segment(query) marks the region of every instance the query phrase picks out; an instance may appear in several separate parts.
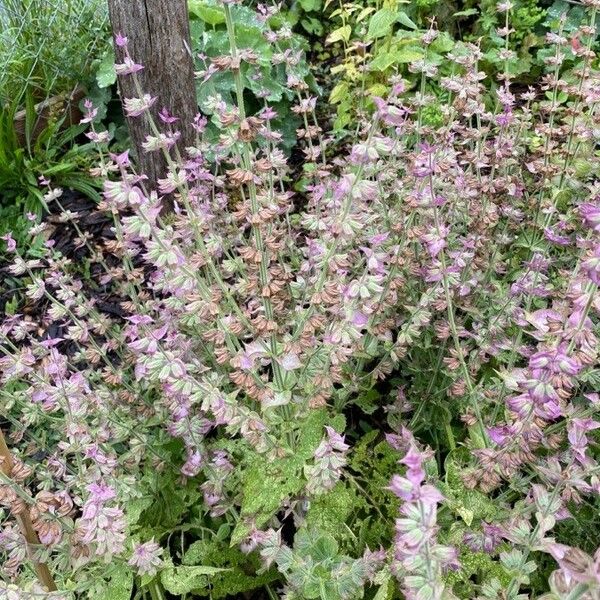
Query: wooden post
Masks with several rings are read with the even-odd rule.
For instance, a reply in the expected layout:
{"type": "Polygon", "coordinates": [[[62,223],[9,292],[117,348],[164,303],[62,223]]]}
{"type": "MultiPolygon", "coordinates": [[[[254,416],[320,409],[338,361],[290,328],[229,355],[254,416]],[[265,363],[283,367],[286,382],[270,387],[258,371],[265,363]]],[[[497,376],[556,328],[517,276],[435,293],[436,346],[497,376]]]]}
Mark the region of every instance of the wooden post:
{"type": "MultiPolygon", "coordinates": [[[[40,545],[40,542],[31,520],[28,507],[24,507],[23,511],[15,516],[22,534],[25,538],[38,580],[50,592],[58,590],[54,580],[46,564],[38,561],[33,558],[34,547],[40,545]]],[[[14,463],[9,449],[6,443],[4,435],[0,428],[0,470],[7,479],[11,479],[11,475],[14,463]]]]}
{"type": "MultiPolygon", "coordinates": [[[[136,74],[143,91],[158,98],[151,111],[160,129],[165,126],[158,118],[158,112],[164,107],[180,121],[171,126],[182,132],[178,147],[182,155],[185,147],[195,143],[195,133],[191,124],[198,110],[194,77],[194,63],[191,51],[188,8],[186,0],[108,0],[109,11],[113,34],[122,33],[128,40],[128,52],[135,62],[143,65],[144,69],[136,74]]],[[[149,177],[146,183],[149,189],[156,189],[156,179],[164,177],[166,164],[161,152],[145,153],[141,146],[147,135],[152,133],[144,117],[127,118],[129,129],[140,170],[149,177]]],[[[121,99],[139,97],[132,75],[119,76],[118,81],[121,99]]],[[[123,62],[124,50],[115,45],[116,62],[123,62]]]]}

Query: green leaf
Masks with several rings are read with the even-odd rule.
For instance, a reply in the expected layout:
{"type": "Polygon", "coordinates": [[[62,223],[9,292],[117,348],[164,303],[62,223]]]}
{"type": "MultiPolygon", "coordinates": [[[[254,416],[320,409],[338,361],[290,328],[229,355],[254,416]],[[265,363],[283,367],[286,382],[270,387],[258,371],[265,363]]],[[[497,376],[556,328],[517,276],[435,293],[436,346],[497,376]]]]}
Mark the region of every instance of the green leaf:
{"type": "Polygon", "coordinates": [[[465,523],[469,526],[472,524],[474,513],[473,511],[463,506],[458,506],[460,507],[457,507],[456,511],[461,517],[465,523]]]}
{"type": "MultiPolygon", "coordinates": [[[[258,454],[249,454],[243,472],[243,497],[241,509],[241,515],[245,517],[253,517],[257,527],[264,525],[279,509],[285,501],[298,495],[305,486],[304,468],[308,460],[312,460],[315,451],[323,438],[325,425],[329,423],[343,430],[345,423],[344,419],[329,419],[326,410],[317,410],[309,413],[299,424],[296,435],[298,442],[294,453],[274,460],[258,454]]],[[[241,519],[232,534],[231,545],[239,543],[250,531],[241,519]]]]}
{"type": "Polygon", "coordinates": [[[222,568],[206,566],[180,566],[178,567],[173,567],[162,570],[160,576],[162,585],[170,593],[176,595],[180,595],[189,593],[193,590],[205,587],[208,582],[208,577],[215,574],[230,570],[222,568]]]}
{"type": "Polygon", "coordinates": [[[400,48],[395,52],[395,58],[396,62],[401,63],[409,63],[423,58],[423,50],[416,46],[409,46],[400,48]]]}
{"type": "Polygon", "coordinates": [[[416,30],[418,28],[416,24],[411,20],[405,12],[401,11],[400,11],[397,16],[397,21],[406,27],[410,29],[416,30]]]}
{"type": "Polygon", "coordinates": [[[465,17],[472,16],[478,14],[478,10],[474,8],[470,8],[468,9],[456,12],[453,15],[453,17],[465,17]]]}
{"type": "Polygon", "coordinates": [[[140,498],[136,498],[131,500],[127,503],[126,518],[128,525],[136,525],[139,521],[141,515],[146,508],[150,507],[153,503],[153,498],[149,497],[144,497],[140,498]]]}
{"type": "Polygon", "coordinates": [[[437,53],[444,53],[448,52],[454,48],[455,42],[450,35],[446,32],[440,32],[430,46],[430,51],[437,53]]]}
{"type": "Polygon", "coordinates": [[[315,11],[320,9],[321,7],[321,0],[300,0],[300,4],[303,10],[308,12],[309,11],[315,11]]]}
{"type": "Polygon", "coordinates": [[[374,389],[369,389],[359,395],[355,401],[355,404],[360,407],[363,412],[369,415],[374,413],[380,405],[379,401],[381,397],[380,392],[374,389]]]}
{"type": "Polygon", "coordinates": [[[374,39],[385,36],[391,29],[393,24],[396,20],[397,16],[395,12],[387,8],[383,8],[374,13],[370,20],[367,35],[367,39],[374,39]]]}
{"type": "Polygon", "coordinates": [[[345,25],[333,31],[327,38],[326,43],[331,44],[340,41],[348,42],[352,31],[350,25],[345,25]]]}
{"type": "Polygon", "coordinates": [[[382,72],[386,70],[396,63],[395,55],[391,52],[381,52],[369,63],[370,71],[378,71],[382,72]]]}
{"type": "Polygon", "coordinates": [[[334,104],[338,104],[345,98],[349,91],[349,86],[347,82],[343,81],[335,86],[331,92],[329,99],[330,103],[334,104]]]}
{"type": "Polygon", "coordinates": [[[117,79],[117,77],[114,65],[115,59],[114,54],[111,50],[105,54],[100,63],[96,72],[96,80],[98,87],[103,88],[109,87],[115,83],[117,79]]]}
{"type": "Polygon", "coordinates": [[[390,593],[393,589],[393,585],[390,586],[391,582],[389,574],[384,581],[380,586],[378,590],[373,599],[374,600],[388,600],[390,593]]]}
{"type": "Polygon", "coordinates": [[[134,581],[133,572],[125,566],[121,566],[112,572],[107,583],[98,588],[98,592],[91,594],[90,600],[130,600],[134,581]]]}
{"type": "Polygon", "coordinates": [[[371,61],[369,66],[372,71],[385,71],[394,65],[408,63],[419,60],[423,57],[423,51],[419,48],[415,46],[408,46],[395,49],[389,52],[384,52],[379,54],[371,61]]]}
{"type": "Polygon", "coordinates": [[[202,0],[188,0],[188,9],[192,14],[210,25],[216,25],[225,23],[225,18],[224,11],[220,8],[202,0]]]}

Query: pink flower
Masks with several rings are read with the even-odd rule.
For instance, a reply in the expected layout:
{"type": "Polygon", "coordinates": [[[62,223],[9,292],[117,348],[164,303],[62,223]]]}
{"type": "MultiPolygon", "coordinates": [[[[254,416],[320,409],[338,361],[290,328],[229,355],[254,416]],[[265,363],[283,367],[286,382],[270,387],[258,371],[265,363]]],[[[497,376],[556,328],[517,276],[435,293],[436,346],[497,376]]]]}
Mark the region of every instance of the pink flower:
{"type": "Polygon", "coordinates": [[[285,353],[279,360],[281,367],[286,371],[290,371],[301,368],[302,364],[298,357],[298,355],[294,353],[285,353]]]}
{"type": "Polygon", "coordinates": [[[126,75],[133,74],[140,71],[144,69],[143,65],[135,63],[129,56],[126,56],[123,63],[115,64],[115,70],[118,75],[126,75]]]}
{"type": "Polygon", "coordinates": [[[163,107],[159,113],[159,117],[162,122],[168,124],[172,124],[180,120],[178,119],[180,118],[175,117],[170,113],[166,107],[163,107]]]}
{"type": "Polygon", "coordinates": [[[588,203],[584,203],[579,206],[579,211],[585,225],[589,227],[596,232],[600,232],[600,206],[597,204],[588,203]]]}
{"type": "Polygon", "coordinates": [[[127,46],[128,42],[128,38],[124,36],[123,36],[121,32],[118,32],[115,37],[115,42],[117,46],[122,48],[127,46]]]}
{"type": "Polygon", "coordinates": [[[6,243],[6,250],[11,253],[15,252],[17,247],[16,242],[13,238],[10,232],[0,237],[0,239],[4,240],[6,243]]]}
{"type": "Polygon", "coordinates": [[[139,116],[145,112],[155,103],[157,98],[149,95],[151,94],[145,94],[140,98],[125,98],[123,102],[127,116],[131,117],[135,117],[139,116]]]}
{"type": "Polygon", "coordinates": [[[152,576],[156,574],[163,562],[161,558],[163,550],[153,539],[148,542],[136,544],[134,547],[132,556],[127,565],[137,568],[138,575],[147,575],[152,576]]]}

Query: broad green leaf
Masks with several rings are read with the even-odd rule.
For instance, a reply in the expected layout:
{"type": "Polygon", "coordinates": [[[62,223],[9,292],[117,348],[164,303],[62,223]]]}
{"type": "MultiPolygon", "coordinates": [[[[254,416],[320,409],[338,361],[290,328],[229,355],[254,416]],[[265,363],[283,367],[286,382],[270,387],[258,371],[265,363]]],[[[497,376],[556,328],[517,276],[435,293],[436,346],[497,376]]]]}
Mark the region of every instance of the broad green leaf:
{"type": "Polygon", "coordinates": [[[133,525],[137,524],[143,511],[147,508],[153,504],[153,498],[149,497],[144,497],[142,498],[137,498],[130,500],[127,504],[127,509],[125,514],[128,525],[133,525]]]}
{"type": "Polygon", "coordinates": [[[397,62],[395,56],[394,52],[381,52],[369,63],[370,71],[385,71],[397,62]]]}
{"type": "Polygon", "coordinates": [[[375,11],[375,7],[369,6],[371,7],[367,7],[363,8],[356,18],[356,22],[358,23],[360,22],[370,14],[375,11]]]}
{"type": "Polygon", "coordinates": [[[133,571],[126,566],[122,566],[112,572],[108,581],[95,593],[91,594],[90,600],[130,600],[134,582],[133,571]]]}
{"type": "Polygon", "coordinates": [[[162,570],[160,576],[162,585],[164,586],[165,590],[174,595],[180,595],[189,593],[193,590],[205,587],[210,576],[230,569],[206,566],[180,566],[178,567],[173,567],[162,570]]]}
{"type": "Polygon", "coordinates": [[[252,528],[247,524],[240,520],[236,525],[232,533],[230,541],[230,546],[234,547],[240,544],[249,534],[252,528]]]}
{"type": "Polygon", "coordinates": [[[418,28],[416,24],[411,20],[405,12],[401,11],[400,11],[397,16],[397,21],[406,27],[410,29],[416,30],[418,28]]]}
{"type": "Polygon", "coordinates": [[[430,46],[430,51],[438,53],[444,53],[448,52],[454,48],[455,42],[450,35],[446,32],[440,32],[430,46]]]}
{"type": "Polygon", "coordinates": [[[423,58],[423,52],[421,48],[414,46],[409,46],[407,47],[399,48],[395,53],[396,62],[401,63],[409,63],[423,58]]]}
{"type": "MultiPolygon", "coordinates": [[[[257,526],[262,526],[277,512],[287,499],[297,496],[305,486],[304,468],[308,460],[312,460],[314,453],[324,436],[324,426],[329,423],[342,430],[346,423],[341,419],[330,420],[325,410],[311,411],[300,423],[297,432],[298,443],[293,454],[274,460],[261,455],[250,455],[247,460],[247,464],[243,471],[243,497],[241,509],[242,516],[253,517],[257,526]]],[[[233,531],[231,544],[247,535],[247,528],[241,520],[233,531]]]]}
{"type": "Polygon", "coordinates": [[[343,81],[335,86],[331,92],[329,99],[330,103],[334,104],[338,104],[345,98],[349,91],[349,87],[347,82],[343,81]]]}
{"type": "Polygon", "coordinates": [[[224,11],[219,7],[202,0],[188,0],[188,9],[192,14],[210,25],[216,25],[225,23],[225,18],[224,11]]]}
{"type": "Polygon", "coordinates": [[[96,80],[99,88],[104,88],[109,87],[115,83],[117,79],[117,77],[114,65],[115,59],[114,54],[111,50],[105,54],[100,63],[96,72],[96,80]]]}
{"type": "Polygon", "coordinates": [[[375,39],[387,35],[391,30],[393,24],[396,20],[397,14],[390,9],[382,8],[372,15],[369,24],[367,35],[367,39],[375,39]]]}
{"type": "Polygon", "coordinates": [[[321,7],[321,0],[300,0],[300,4],[303,10],[308,12],[309,11],[315,11],[320,9],[321,7]]]}
{"type": "Polygon", "coordinates": [[[348,42],[352,31],[350,25],[345,25],[333,31],[327,38],[326,43],[331,44],[340,41],[348,42]]]}

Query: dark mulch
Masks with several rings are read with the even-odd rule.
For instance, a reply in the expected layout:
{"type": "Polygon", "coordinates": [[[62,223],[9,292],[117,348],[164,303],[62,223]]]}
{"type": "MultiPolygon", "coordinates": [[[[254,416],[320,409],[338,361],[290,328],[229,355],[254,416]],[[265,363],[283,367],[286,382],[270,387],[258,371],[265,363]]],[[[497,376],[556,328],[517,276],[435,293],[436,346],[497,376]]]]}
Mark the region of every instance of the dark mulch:
{"type": "MultiPolygon", "coordinates": [[[[95,201],[77,191],[65,189],[58,202],[50,202],[48,214],[44,215],[43,221],[51,226],[44,235],[55,242],[54,248],[66,258],[72,261],[72,269],[84,282],[86,295],[94,298],[100,311],[116,317],[122,316],[119,299],[112,296],[108,288],[99,284],[98,279],[104,269],[100,264],[90,261],[91,255],[90,248],[101,250],[107,241],[115,239],[112,230],[113,222],[109,215],[97,211],[95,201]],[[86,245],[79,238],[79,233],[71,221],[61,222],[60,215],[65,210],[77,213],[76,223],[80,231],[88,237],[86,245]]],[[[6,304],[16,296],[19,302],[19,312],[32,318],[45,312],[48,304],[48,300],[32,301],[24,296],[25,287],[29,282],[28,275],[16,276],[10,274],[11,254],[0,255],[0,312],[4,314],[6,310],[6,304]]],[[[117,260],[104,251],[105,262],[110,266],[118,264],[117,260]]]]}

